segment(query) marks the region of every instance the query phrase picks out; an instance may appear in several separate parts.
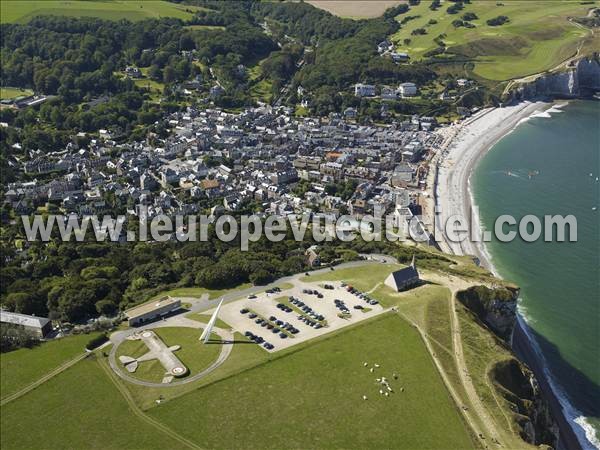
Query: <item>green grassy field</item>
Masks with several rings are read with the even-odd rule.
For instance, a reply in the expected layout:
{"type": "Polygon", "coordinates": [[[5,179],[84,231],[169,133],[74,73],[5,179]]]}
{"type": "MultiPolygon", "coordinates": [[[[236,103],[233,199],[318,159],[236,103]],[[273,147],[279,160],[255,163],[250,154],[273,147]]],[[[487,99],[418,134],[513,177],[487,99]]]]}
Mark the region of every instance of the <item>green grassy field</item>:
{"type": "MultiPolygon", "coordinates": [[[[206,324],[210,321],[211,315],[212,314],[190,313],[184,317],[206,324]]],[[[216,319],[215,325],[220,328],[225,329],[231,329],[231,326],[219,318],[216,319]]]]}
{"type": "Polygon", "coordinates": [[[337,269],[333,271],[320,274],[302,277],[300,281],[309,282],[345,281],[360,290],[364,292],[368,291],[376,287],[378,283],[383,283],[386,277],[394,270],[400,269],[403,266],[392,264],[371,264],[362,266],[341,269],[337,269]]]}
{"type": "Polygon", "coordinates": [[[0,100],[11,99],[23,96],[29,96],[33,94],[33,91],[29,89],[16,88],[6,87],[0,87],[0,100]]]}
{"type": "Polygon", "coordinates": [[[59,448],[107,450],[112,449],[154,449],[179,448],[178,443],[136,417],[128,407],[126,402],[107,375],[95,360],[84,360],[40,386],[23,397],[2,407],[0,445],[4,449],[55,449],[59,448]]]}
{"type": "Polygon", "coordinates": [[[349,329],[279,358],[200,389],[150,410],[149,414],[200,445],[209,448],[317,448],[471,448],[472,443],[456,408],[449,397],[416,331],[397,315],[389,314],[349,329]],[[388,377],[395,392],[388,397],[380,396],[375,377],[388,377]],[[374,374],[362,365],[364,361],[380,364],[374,374]],[[398,374],[398,380],[391,379],[394,372],[398,374]]]}
{"type": "Polygon", "coordinates": [[[264,363],[274,357],[257,345],[242,342],[248,342],[246,338],[239,333],[235,333],[234,336],[236,343],[233,347],[231,354],[219,368],[200,380],[181,385],[165,387],[154,387],[150,388],[127,383],[123,384],[141,408],[147,410],[157,406],[155,400],[161,397],[165,400],[172,400],[186,394],[197,390],[198,388],[212,384],[226,378],[232,377],[251,368],[264,363]]]}
{"type": "Polygon", "coordinates": [[[424,1],[419,5],[411,8],[409,12],[398,17],[399,21],[408,16],[420,16],[406,23],[392,38],[399,50],[408,52],[415,61],[422,58],[425,53],[438,47],[433,38],[446,33],[444,40],[448,48],[447,53],[456,53],[475,59],[475,65],[473,71],[475,75],[486,79],[498,81],[529,75],[552,68],[576,53],[579,43],[592,34],[590,30],[574,25],[566,19],[571,16],[578,17],[585,16],[591,5],[582,5],[578,2],[538,1],[522,1],[504,0],[501,7],[494,1],[474,1],[457,14],[449,15],[446,11],[450,3],[445,1],[436,12],[429,9],[430,2],[424,1]],[[454,28],[452,22],[462,16],[466,12],[473,12],[479,17],[472,22],[477,28],[454,28]],[[487,25],[486,20],[505,14],[511,21],[503,26],[492,27],[487,25]],[[426,28],[427,35],[414,36],[410,33],[417,28],[426,28]],[[404,44],[405,39],[411,40],[408,45],[404,44]],[[428,24],[433,19],[438,23],[428,24]]]}
{"type": "Polygon", "coordinates": [[[511,446],[516,446],[520,442],[515,430],[519,430],[518,421],[518,416],[512,412],[508,403],[496,390],[493,386],[489,376],[489,372],[494,363],[512,358],[511,352],[507,349],[493,336],[477,324],[463,306],[459,306],[458,313],[461,330],[465,360],[476,390],[482,402],[502,431],[504,440],[511,446]]]}
{"type": "Polygon", "coordinates": [[[165,1],[143,0],[127,0],[79,1],[75,0],[65,1],[54,0],[16,1],[0,0],[0,23],[24,23],[36,16],[45,15],[55,15],[75,17],[95,17],[108,20],[116,20],[125,19],[133,21],[137,21],[154,18],[171,17],[182,19],[189,19],[193,16],[193,12],[203,8],[186,5],[179,5],[165,1]]]}
{"type": "MultiPolygon", "coordinates": [[[[189,370],[188,375],[182,378],[195,375],[207,367],[216,360],[221,350],[221,345],[204,345],[198,340],[202,330],[192,328],[178,327],[154,328],[155,333],[160,337],[167,346],[179,345],[182,347],[174,353],[189,370]]],[[[151,382],[161,382],[165,372],[164,368],[157,359],[140,363],[136,371],[130,374],[132,377],[151,382]]],[[[117,357],[123,355],[137,358],[148,352],[146,345],[140,340],[133,341],[125,340],[119,346],[117,350],[117,357]]],[[[214,333],[210,336],[212,340],[220,340],[219,336],[214,333]]]]}
{"type": "Polygon", "coordinates": [[[0,361],[0,396],[3,398],[16,392],[41,378],[49,372],[84,352],[85,345],[99,333],[92,333],[73,336],[51,341],[45,342],[31,349],[22,349],[2,354],[0,361]]]}

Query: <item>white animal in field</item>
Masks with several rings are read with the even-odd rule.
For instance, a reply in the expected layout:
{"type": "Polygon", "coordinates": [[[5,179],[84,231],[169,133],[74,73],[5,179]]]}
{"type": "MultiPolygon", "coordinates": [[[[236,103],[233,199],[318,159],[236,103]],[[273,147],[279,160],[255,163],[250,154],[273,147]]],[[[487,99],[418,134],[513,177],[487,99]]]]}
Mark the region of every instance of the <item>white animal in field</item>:
{"type": "Polygon", "coordinates": [[[387,389],[389,392],[393,392],[392,388],[391,388],[388,384],[387,389]]]}
{"type": "Polygon", "coordinates": [[[376,378],[377,383],[378,382],[381,382],[381,379],[380,378],[376,378]]]}
{"type": "Polygon", "coordinates": [[[368,365],[367,361],[366,363],[365,361],[363,364],[364,367],[367,367],[368,365]]]}
{"type": "Polygon", "coordinates": [[[404,393],[404,388],[403,387],[400,389],[402,393],[403,391],[404,393]]]}
{"type": "Polygon", "coordinates": [[[385,394],[386,397],[389,397],[389,393],[387,391],[385,394]]]}
{"type": "Polygon", "coordinates": [[[379,368],[380,367],[379,364],[375,363],[377,364],[374,364],[374,367],[379,368]]]}
{"type": "Polygon", "coordinates": [[[384,391],[383,390],[379,390],[379,392],[382,396],[384,393],[384,391]]]}
{"type": "Polygon", "coordinates": [[[363,400],[367,400],[367,396],[365,395],[362,396],[363,400]]]}
{"type": "Polygon", "coordinates": [[[374,369],[372,368],[370,368],[370,372],[373,373],[374,371],[374,369]]]}

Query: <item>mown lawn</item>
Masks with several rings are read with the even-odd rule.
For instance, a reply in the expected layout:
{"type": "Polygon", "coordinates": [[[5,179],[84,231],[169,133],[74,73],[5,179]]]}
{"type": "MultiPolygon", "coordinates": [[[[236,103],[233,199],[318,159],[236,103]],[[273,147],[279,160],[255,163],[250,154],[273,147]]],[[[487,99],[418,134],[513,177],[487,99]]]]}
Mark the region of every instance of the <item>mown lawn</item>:
{"type": "Polygon", "coordinates": [[[136,417],[129,408],[126,402],[117,389],[95,360],[83,360],[24,396],[2,407],[0,445],[2,449],[96,449],[100,450],[119,449],[156,449],[179,448],[180,444],[136,417]]]}
{"type": "Polygon", "coordinates": [[[413,59],[418,60],[427,52],[436,48],[435,37],[445,34],[443,40],[448,48],[447,53],[457,53],[475,59],[474,74],[484,78],[498,81],[528,75],[552,68],[575,53],[578,43],[591,34],[589,30],[571,24],[566,18],[585,16],[590,5],[582,5],[577,2],[563,2],[543,0],[525,1],[506,0],[501,2],[487,1],[473,2],[465,5],[464,9],[457,14],[448,14],[446,11],[450,3],[445,1],[436,12],[429,9],[431,2],[423,1],[417,6],[411,7],[410,11],[396,18],[400,21],[409,16],[418,17],[405,23],[402,27],[392,38],[399,50],[408,52],[413,59]],[[479,18],[471,22],[476,28],[470,29],[463,27],[456,28],[451,24],[455,20],[460,19],[465,12],[475,13],[479,18]],[[487,25],[486,20],[505,14],[511,21],[505,25],[493,27],[487,25]],[[418,28],[423,28],[428,32],[424,35],[412,35],[412,31],[418,28]],[[405,39],[411,39],[408,44],[403,43],[405,39]],[[430,19],[437,23],[430,24],[430,19]]]}
{"type": "Polygon", "coordinates": [[[345,281],[363,292],[368,291],[376,287],[378,283],[383,283],[385,279],[392,271],[400,269],[403,266],[392,264],[367,264],[359,266],[341,269],[336,269],[332,271],[314,275],[313,274],[301,278],[301,281],[310,282],[345,281]]]}
{"type": "Polygon", "coordinates": [[[248,341],[243,335],[235,332],[234,339],[236,343],[233,347],[231,354],[219,368],[200,380],[185,384],[176,386],[151,388],[140,386],[125,382],[121,382],[129,391],[139,406],[143,409],[148,409],[156,407],[163,407],[164,405],[157,406],[155,400],[161,397],[167,401],[181,396],[189,392],[194,391],[200,387],[217,382],[219,380],[233,376],[250,368],[259,365],[272,358],[270,354],[257,345],[248,341]]]}
{"type": "Polygon", "coordinates": [[[72,0],[63,1],[59,0],[1,0],[0,5],[1,12],[0,17],[0,23],[25,23],[37,16],[44,15],[79,17],[94,17],[109,20],[118,20],[125,19],[133,21],[137,21],[154,18],[171,17],[182,19],[190,19],[194,12],[203,8],[187,5],[180,5],[166,1],[144,0],[122,0],[100,1],[89,0],[84,1],[72,0]]]}
{"type": "Polygon", "coordinates": [[[397,315],[389,314],[356,326],[221,381],[202,388],[150,410],[149,414],[200,445],[209,448],[445,448],[472,448],[472,443],[456,408],[450,398],[417,332],[397,315]],[[388,377],[394,392],[388,397],[381,395],[375,377],[388,377]],[[381,365],[373,374],[363,366],[363,362],[381,365]],[[393,372],[398,375],[397,381],[392,378],[393,372]]]}
{"type": "Polygon", "coordinates": [[[41,378],[49,372],[66,362],[85,352],[85,345],[99,333],[92,333],[67,337],[42,343],[31,349],[21,349],[3,354],[0,358],[0,396],[3,398],[16,392],[41,378]]]}
{"type": "MultiPolygon", "coordinates": [[[[163,341],[168,346],[181,345],[180,349],[174,352],[175,356],[190,370],[187,375],[181,379],[197,374],[216,360],[221,350],[221,345],[213,344],[202,344],[199,340],[201,330],[192,328],[180,327],[168,327],[164,328],[157,328],[153,330],[163,341]]],[[[151,382],[161,382],[166,370],[158,360],[152,360],[139,363],[137,370],[130,374],[123,369],[124,373],[128,373],[132,377],[151,382]]],[[[122,355],[138,358],[149,351],[142,340],[124,340],[117,349],[117,358],[122,355]]],[[[220,341],[219,336],[213,333],[210,340],[220,341]]]]}
{"type": "MultiPolygon", "coordinates": [[[[212,314],[190,313],[184,317],[194,320],[207,324],[210,320],[212,314]]],[[[214,325],[225,330],[231,329],[231,326],[219,318],[218,317],[214,325]]]]}
{"type": "Polygon", "coordinates": [[[33,91],[29,89],[18,88],[4,87],[0,87],[0,100],[12,99],[23,96],[29,96],[33,94],[33,91]]]}

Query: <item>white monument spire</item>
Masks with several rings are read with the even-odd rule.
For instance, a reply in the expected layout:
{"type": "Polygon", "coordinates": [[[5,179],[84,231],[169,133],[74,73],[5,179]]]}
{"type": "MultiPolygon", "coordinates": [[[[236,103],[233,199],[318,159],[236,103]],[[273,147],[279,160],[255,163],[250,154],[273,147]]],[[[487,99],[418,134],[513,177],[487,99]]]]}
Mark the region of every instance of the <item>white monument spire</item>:
{"type": "Polygon", "coordinates": [[[217,317],[224,299],[221,299],[221,300],[211,317],[206,327],[202,333],[199,339],[200,340],[202,340],[204,345],[209,339],[212,331],[212,329],[217,319],[217,317]]]}

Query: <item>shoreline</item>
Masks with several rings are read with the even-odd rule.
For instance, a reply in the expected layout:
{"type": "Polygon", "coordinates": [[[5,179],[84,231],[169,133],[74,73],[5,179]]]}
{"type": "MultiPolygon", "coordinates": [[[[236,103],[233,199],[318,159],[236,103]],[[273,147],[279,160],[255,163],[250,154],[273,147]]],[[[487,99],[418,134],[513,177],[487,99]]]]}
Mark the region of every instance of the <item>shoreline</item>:
{"type": "MultiPolygon", "coordinates": [[[[501,108],[490,108],[482,111],[460,124],[458,133],[454,137],[448,148],[443,151],[438,160],[438,171],[433,195],[436,209],[435,224],[436,231],[442,238],[439,243],[443,251],[457,255],[469,255],[478,259],[478,263],[500,278],[484,242],[472,242],[469,237],[461,242],[452,242],[446,239],[442,226],[453,214],[468,219],[469,234],[471,229],[480,230],[480,218],[471,188],[470,181],[471,176],[480,161],[495,144],[514,130],[517,126],[530,117],[539,114],[547,115],[547,110],[556,106],[553,102],[539,102],[523,102],[501,108]]],[[[545,362],[536,349],[536,344],[526,329],[528,325],[517,310],[517,320],[511,341],[511,347],[518,356],[532,371],[559,427],[559,448],[576,449],[587,448],[589,444],[586,437],[577,432],[576,425],[566,412],[573,409],[566,399],[560,397],[554,381],[544,368],[545,362]]]]}

